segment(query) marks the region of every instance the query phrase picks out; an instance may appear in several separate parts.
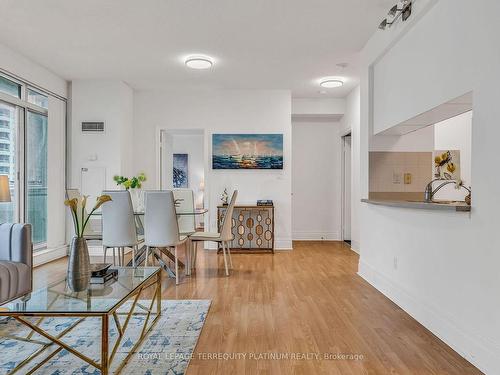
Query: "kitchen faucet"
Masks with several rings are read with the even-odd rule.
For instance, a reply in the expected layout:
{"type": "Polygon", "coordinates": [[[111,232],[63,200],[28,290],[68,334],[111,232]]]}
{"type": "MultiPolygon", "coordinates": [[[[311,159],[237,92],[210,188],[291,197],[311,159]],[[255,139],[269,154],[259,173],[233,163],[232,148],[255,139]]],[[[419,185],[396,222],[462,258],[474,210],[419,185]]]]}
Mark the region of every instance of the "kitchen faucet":
{"type": "MultiPolygon", "coordinates": [[[[426,186],[424,193],[424,201],[429,203],[434,201],[433,200],[434,196],[440,189],[449,184],[457,184],[457,180],[447,180],[442,178],[438,178],[430,181],[426,186]],[[436,181],[445,181],[442,183],[434,189],[433,188],[433,183],[436,181]]],[[[468,196],[472,195],[471,194],[471,190],[463,185],[458,185],[461,187],[467,190],[469,194],[468,196]]]]}

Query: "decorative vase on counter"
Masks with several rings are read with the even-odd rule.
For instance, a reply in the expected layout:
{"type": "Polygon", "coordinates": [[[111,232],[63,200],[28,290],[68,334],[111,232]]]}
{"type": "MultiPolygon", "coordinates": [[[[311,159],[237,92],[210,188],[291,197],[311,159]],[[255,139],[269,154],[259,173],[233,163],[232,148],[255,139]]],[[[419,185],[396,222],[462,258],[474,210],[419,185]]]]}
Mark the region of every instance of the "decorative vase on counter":
{"type": "Polygon", "coordinates": [[[82,237],[74,237],[70,245],[68,266],[67,273],[67,281],[68,285],[72,291],[77,292],[85,290],[89,285],[91,273],[90,268],[90,259],[86,239],[82,237]]]}

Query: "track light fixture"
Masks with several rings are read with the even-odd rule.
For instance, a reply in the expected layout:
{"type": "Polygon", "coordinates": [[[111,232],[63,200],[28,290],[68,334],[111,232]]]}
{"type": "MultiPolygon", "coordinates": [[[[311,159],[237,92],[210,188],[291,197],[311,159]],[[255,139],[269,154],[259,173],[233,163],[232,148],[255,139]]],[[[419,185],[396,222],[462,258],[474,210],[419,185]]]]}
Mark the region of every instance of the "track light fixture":
{"type": "Polygon", "coordinates": [[[378,29],[385,30],[389,25],[389,27],[396,22],[399,17],[401,16],[402,21],[406,21],[410,17],[412,8],[412,0],[404,0],[399,3],[395,5],[388,11],[388,16],[393,19],[390,22],[386,17],[379,25],[378,29]],[[397,6],[401,3],[401,7],[397,6]]]}
{"type": "Polygon", "coordinates": [[[399,9],[397,4],[395,5],[389,10],[388,15],[392,17],[395,17],[397,12],[402,10],[403,9],[399,9]]]}

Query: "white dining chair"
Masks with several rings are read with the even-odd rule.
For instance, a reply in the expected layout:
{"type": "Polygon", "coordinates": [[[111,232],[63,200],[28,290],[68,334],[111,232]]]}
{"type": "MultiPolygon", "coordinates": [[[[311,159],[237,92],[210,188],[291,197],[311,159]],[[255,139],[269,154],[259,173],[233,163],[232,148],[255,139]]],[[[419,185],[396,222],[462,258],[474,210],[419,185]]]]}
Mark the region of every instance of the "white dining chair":
{"type": "MultiPolygon", "coordinates": [[[[86,240],[93,241],[102,241],[102,232],[95,230],[92,226],[94,220],[91,217],[84,231],[83,236],[86,240]]],[[[79,202],[81,199],[81,192],[77,189],[66,189],[66,195],[69,200],[76,198],[79,202]]],[[[85,207],[84,212],[84,217],[87,217],[88,213],[87,209],[85,207]]],[[[77,215],[81,216],[81,211],[77,209],[77,215]]]]}
{"type": "Polygon", "coordinates": [[[172,190],[174,198],[180,234],[188,237],[187,242],[187,270],[186,274],[190,275],[192,269],[195,264],[196,258],[196,246],[193,247],[189,237],[191,235],[196,231],[195,215],[185,213],[193,213],[195,209],[194,193],[193,190],[184,188],[177,188],[172,190]]]}
{"type": "Polygon", "coordinates": [[[178,221],[180,234],[188,236],[196,231],[195,222],[195,215],[181,215],[184,213],[194,212],[195,207],[194,200],[194,194],[193,190],[189,189],[184,189],[178,188],[172,190],[174,199],[176,206],[175,206],[177,214],[180,214],[177,219],[178,221]]]}
{"type": "Polygon", "coordinates": [[[230,203],[228,206],[224,215],[220,233],[212,232],[197,232],[193,233],[190,237],[190,241],[196,244],[196,242],[207,241],[215,242],[222,245],[222,249],[223,253],[226,277],[229,275],[228,267],[228,263],[226,257],[226,251],[229,258],[229,263],[231,268],[233,267],[229,244],[229,242],[233,240],[232,229],[232,218],[234,207],[238,193],[236,189],[232,195],[230,203]]]}
{"type": "Polygon", "coordinates": [[[186,242],[187,236],[180,234],[175,205],[173,191],[147,191],[145,197],[144,240],[145,238],[146,254],[145,263],[147,267],[149,256],[155,248],[161,252],[165,249],[174,249],[175,276],[177,286],[179,282],[178,247],[186,242]]]}
{"type": "Polygon", "coordinates": [[[104,264],[106,261],[107,249],[113,248],[113,262],[116,266],[115,255],[115,249],[118,249],[118,255],[119,265],[124,265],[124,260],[125,248],[132,248],[132,264],[135,268],[135,255],[141,241],[138,239],[132,203],[130,195],[128,191],[105,191],[102,193],[108,195],[113,199],[102,206],[102,226],[103,230],[102,237],[102,243],[104,250],[104,264]]]}

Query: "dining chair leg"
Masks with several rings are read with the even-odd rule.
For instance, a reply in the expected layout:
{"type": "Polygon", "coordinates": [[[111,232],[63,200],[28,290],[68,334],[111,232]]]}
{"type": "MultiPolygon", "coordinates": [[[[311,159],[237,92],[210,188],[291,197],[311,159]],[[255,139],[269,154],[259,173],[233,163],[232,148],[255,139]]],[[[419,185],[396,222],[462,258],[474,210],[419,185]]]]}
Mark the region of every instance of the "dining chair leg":
{"type": "Polygon", "coordinates": [[[148,260],[150,251],[150,247],[148,245],[146,248],[145,263],[145,267],[148,267],[148,260]]]}
{"type": "Polygon", "coordinates": [[[185,272],[186,276],[190,276],[191,272],[191,240],[188,239],[184,244],[185,248],[186,259],[185,272]]]}
{"type": "Polygon", "coordinates": [[[133,245],[132,252],[132,265],[135,269],[135,257],[137,250],[138,252],[138,247],[136,244],[134,247],[133,245]]]}
{"type": "Polygon", "coordinates": [[[222,241],[223,259],[224,257],[225,272],[226,276],[229,276],[227,260],[226,253],[225,243],[226,242],[222,241]]]}
{"type": "Polygon", "coordinates": [[[232,260],[231,253],[229,245],[229,241],[226,241],[226,248],[229,259],[229,264],[231,269],[233,269],[233,265],[232,260]]]}
{"type": "Polygon", "coordinates": [[[113,266],[116,266],[116,258],[115,249],[113,246],[113,266]]]}
{"type": "Polygon", "coordinates": [[[198,246],[198,245],[200,241],[193,241],[193,255],[192,268],[195,269],[196,269],[197,252],[198,246]]]}
{"type": "Polygon", "coordinates": [[[103,248],[104,255],[103,256],[103,263],[105,264],[107,259],[106,252],[107,254],[107,249],[108,249],[105,245],[103,248]]]}
{"type": "Polygon", "coordinates": [[[178,253],[177,246],[175,246],[174,251],[175,265],[175,269],[176,285],[180,284],[179,283],[179,276],[178,259],[178,253]]]}

